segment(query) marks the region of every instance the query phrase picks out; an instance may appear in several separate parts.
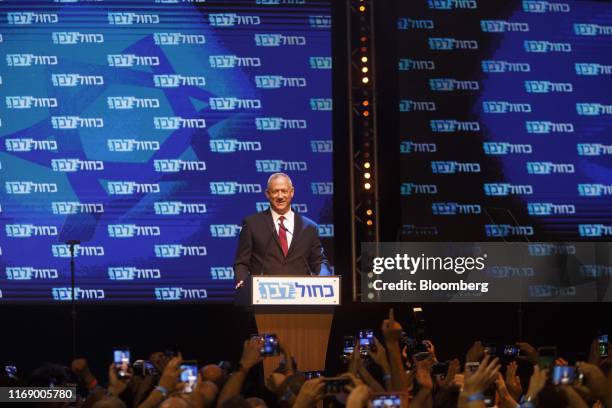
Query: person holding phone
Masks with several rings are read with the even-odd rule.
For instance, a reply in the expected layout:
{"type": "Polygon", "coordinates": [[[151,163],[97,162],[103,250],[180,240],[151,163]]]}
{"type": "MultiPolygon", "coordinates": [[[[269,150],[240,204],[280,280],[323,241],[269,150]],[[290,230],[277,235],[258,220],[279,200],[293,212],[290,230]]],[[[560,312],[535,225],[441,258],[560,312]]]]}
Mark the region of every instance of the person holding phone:
{"type": "Polygon", "coordinates": [[[247,217],[243,221],[234,264],[234,269],[237,289],[243,287],[249,276],[253,274],[280,275],[331,275],[325,253],[318,236],[318,229],[316,223],[292,210],[291,203],[294,196],[294,187],[289,176],[283,173],[274,173],[269,177],[265,193],[270,205],[269,209],[247,217]]]}
{"type": "Polygon", "coordinates": [[[253,367],[263,361],[263,357],[261,354],[261,349],[264,344],[264,339],[259,336],[254,336],[244,342],[242,355],[235,370],[226,382],[219,395],[217,405],[220,406],[226,401],[234,397],[239,395],[247,375],[253,367]]]}

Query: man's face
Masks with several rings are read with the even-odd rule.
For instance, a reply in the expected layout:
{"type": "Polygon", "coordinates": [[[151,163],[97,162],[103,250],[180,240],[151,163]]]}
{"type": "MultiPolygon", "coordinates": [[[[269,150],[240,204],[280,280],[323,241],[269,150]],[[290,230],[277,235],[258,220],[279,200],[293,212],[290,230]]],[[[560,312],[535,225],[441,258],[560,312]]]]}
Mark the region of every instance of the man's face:
{"type": "Polygon", "coordinates": [[[284,214],[289,211],[292,199],[294,195],[294,188],[289,183],[287,177],[277,177],[272,180],[266,191],[266,196],[269,201],[271,209],[280,214],[284,214]]]}

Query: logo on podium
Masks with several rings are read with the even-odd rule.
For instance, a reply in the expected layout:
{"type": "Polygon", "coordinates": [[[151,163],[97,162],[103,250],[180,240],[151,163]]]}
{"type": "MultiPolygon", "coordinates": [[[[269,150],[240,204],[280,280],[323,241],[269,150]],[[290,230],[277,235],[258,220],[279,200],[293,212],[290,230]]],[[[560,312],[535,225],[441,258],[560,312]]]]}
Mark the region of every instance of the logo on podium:
{"type": "Polygon", "coordinates": [[[336,276],[328,276],[324,277],[312,276],[283,277],[277,276],[252,276],[252,301],[253,305],[340,305],[340,277],[336,276]]]}

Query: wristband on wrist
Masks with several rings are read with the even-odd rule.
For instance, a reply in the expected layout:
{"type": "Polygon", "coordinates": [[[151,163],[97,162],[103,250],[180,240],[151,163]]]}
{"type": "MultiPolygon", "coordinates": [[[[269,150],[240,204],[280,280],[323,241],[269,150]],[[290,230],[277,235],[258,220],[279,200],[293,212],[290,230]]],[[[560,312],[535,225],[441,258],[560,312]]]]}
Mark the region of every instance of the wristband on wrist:
{"type": "Polygon", "coordinates": [[[153,389],[155,390],[162,394],[162,395],[164,398],[167,397],[168,393],[168,389],[164,387],[158,385],[153,389]]]}
{"type": "Polygon", "coordinates": [[[477,392],[473,394],[472,394],[467,397],[467,402],[482,401],[484,401],[484,396],[482,392],[477,392]]]}
{"type": "Polygon", "coordinates": [[[535,406],[533,402],[533,398],[530,396],[526,394],[522,396],[519,402],[520,402],[520,407],[523,408],[535,408],[535,406]]]}

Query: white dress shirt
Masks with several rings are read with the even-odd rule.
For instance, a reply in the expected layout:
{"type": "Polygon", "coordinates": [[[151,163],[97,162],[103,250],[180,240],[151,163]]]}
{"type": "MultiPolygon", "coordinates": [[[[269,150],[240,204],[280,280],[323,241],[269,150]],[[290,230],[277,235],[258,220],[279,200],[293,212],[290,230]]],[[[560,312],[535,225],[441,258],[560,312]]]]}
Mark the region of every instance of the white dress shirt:
{"type": "MultiPolygon", "coordinates": [[[[285,217],[283,224],[286,228],[287,242],[287,247],[290,248],[293,237],[294,230],[294,226],[295,214],[291,209],[286,213],[282,215],[285,217]]],[[[273,209],[270,209],[277,234],[279,234],[280,226],[280,220],[281,214],[276,213],[273,209]]]]}

